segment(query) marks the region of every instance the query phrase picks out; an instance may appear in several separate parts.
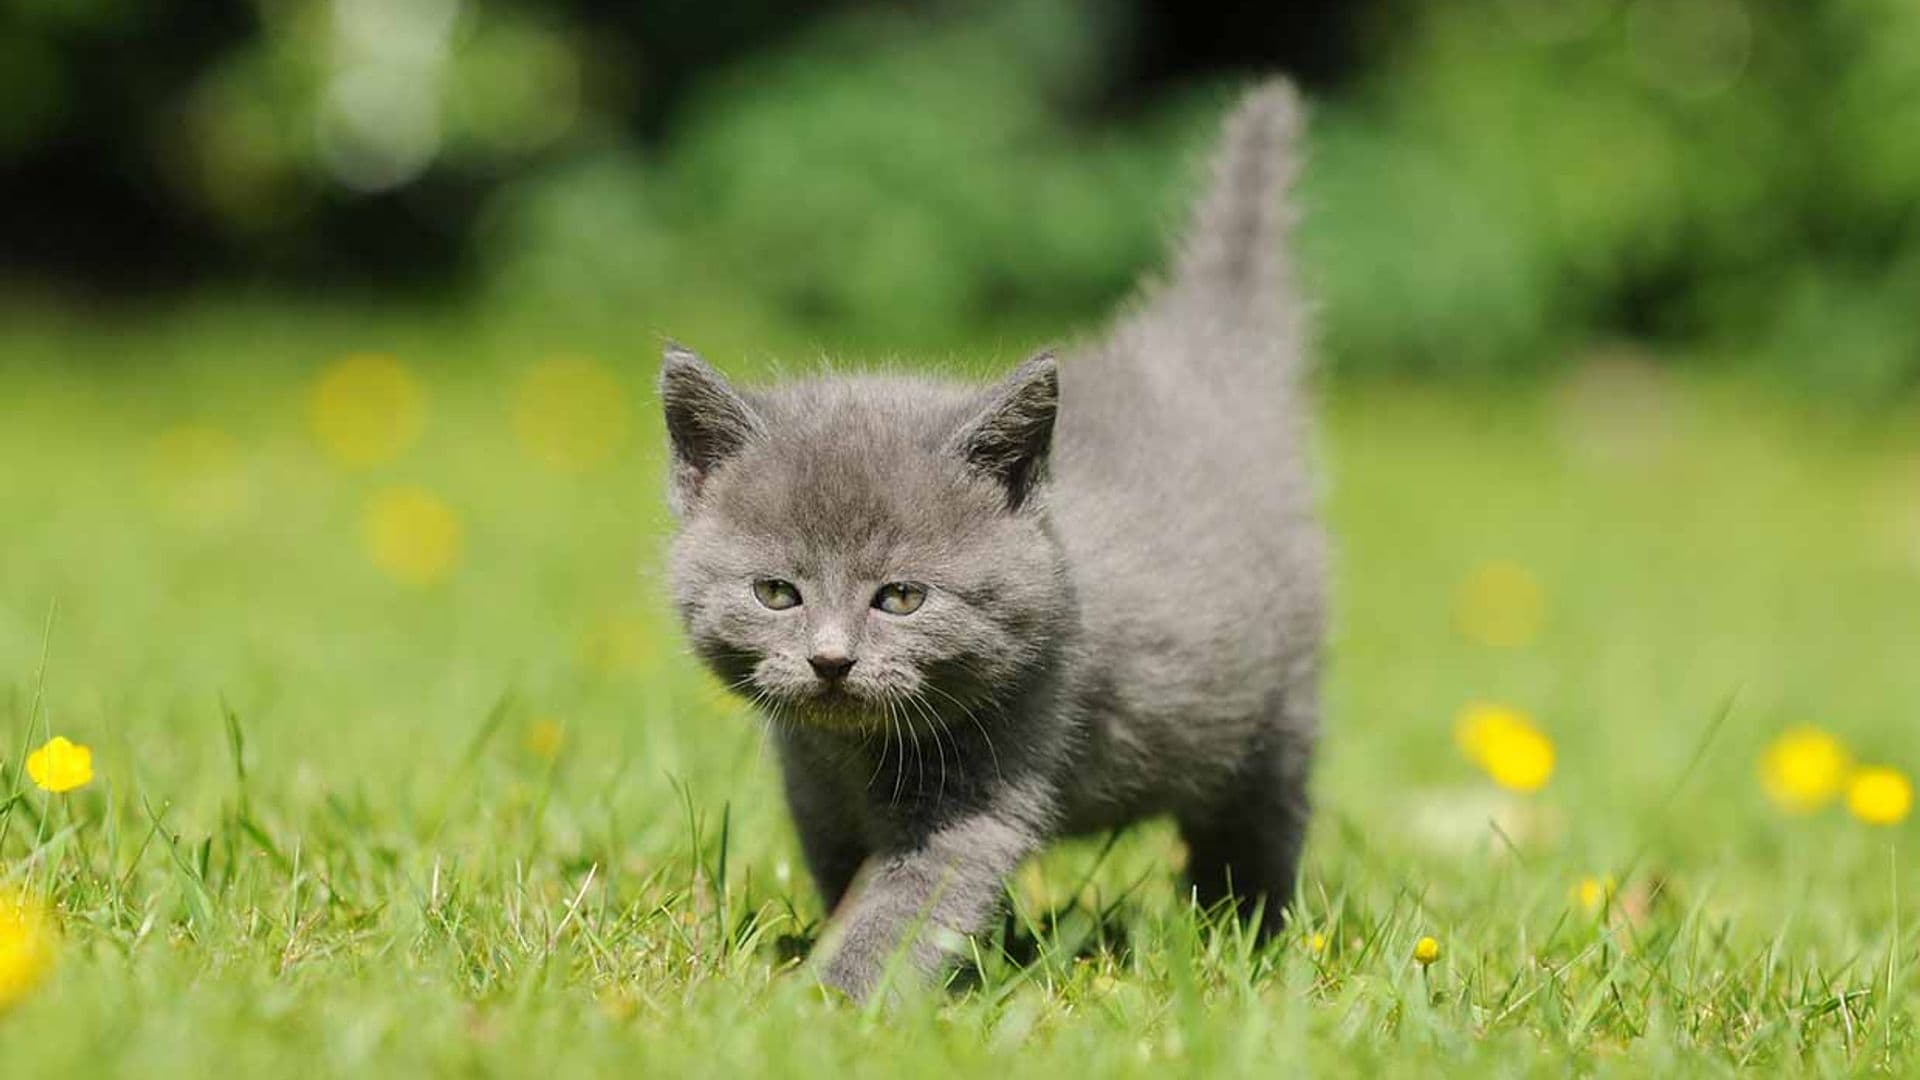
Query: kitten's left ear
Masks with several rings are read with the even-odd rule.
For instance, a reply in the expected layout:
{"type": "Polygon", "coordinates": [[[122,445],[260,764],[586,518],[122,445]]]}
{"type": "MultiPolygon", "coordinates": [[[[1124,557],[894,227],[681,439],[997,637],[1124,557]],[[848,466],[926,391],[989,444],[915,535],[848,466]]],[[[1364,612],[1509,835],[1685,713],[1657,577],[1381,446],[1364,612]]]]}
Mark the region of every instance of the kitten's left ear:
{"type": "Polygon", "coordinates": [[[1043,352],[1026,361],[998,385],[986,393],[984,406],[955,433],[951,448],[975,468],[998,482],[1004,488],[1009,509],[1018,510],[1045,476],[1058,404],[1058,381],[1056,364],[1052,352],[1043,352]]]}
{"type": "Polygon", "coordinates": [[[676,515],[684,515],[691,508],[712,471],[765,431],[759,417],[725,379],[692,351],[674,342],[665,347],[659,383],[672,459],[669,502],[676,515]]]}

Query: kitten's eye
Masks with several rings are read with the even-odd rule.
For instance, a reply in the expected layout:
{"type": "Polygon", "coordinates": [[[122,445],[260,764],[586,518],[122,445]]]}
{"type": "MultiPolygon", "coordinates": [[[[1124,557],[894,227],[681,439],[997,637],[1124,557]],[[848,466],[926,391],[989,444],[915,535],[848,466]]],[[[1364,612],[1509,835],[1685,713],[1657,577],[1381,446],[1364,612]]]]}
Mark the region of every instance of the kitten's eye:
{"type": "Polygon", "coordinates": [[[885,585],[878,590],[873,600],[873,607],[892,615],[908,615],[919,609],[926,598],[926,590],[923,586],[911,583],[899,582],[885,585]]]}
{"type": "Polygon", "coordinates": [[[753,582],[753,591],[756,598],[764,607],[773,610],[784,610],[799,606],[802,599],[798,590],[792,583],[779,579],[759,579],[753,582]]]}

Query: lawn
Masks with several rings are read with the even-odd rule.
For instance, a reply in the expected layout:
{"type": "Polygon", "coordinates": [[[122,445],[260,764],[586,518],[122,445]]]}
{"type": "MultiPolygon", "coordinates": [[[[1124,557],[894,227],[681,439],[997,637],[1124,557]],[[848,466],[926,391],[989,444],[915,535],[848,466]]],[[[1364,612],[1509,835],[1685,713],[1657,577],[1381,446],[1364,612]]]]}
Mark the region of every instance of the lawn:
{"type": "MultiPolygon", "coordinates": [[[[687,658],[661,597],[661,454],[650,389],[656,338],[524,321],[241,308],[111,320],[33,312],[0,320],[0,746],[13,801],[0,828],[0,876],[53,903],[62,932],[54,974],[0,1018],[0,1071],[10,1076],[659,1074],[898,1075],[948,1069],[1031,1075],[1453,1072],[1640,1075],[1752,1065],[1815,1074],[1913,1071],[1920,973],[1914,825],[1856,821],[1841,798],[1796,815],[1768,797],[1760,761],[1783,731],[1813,725],[1861,761],[1920,772],[1920,412],[1835,416],[1748,384],[1664,377],[1632,357],[1598,353],[1577,378],[1521,388],[1332,385],[1321,438],[1338,559],[1336,628],[1317,821],[1293,930],[1263,950],[1190,910],[1176,884],[1181,849],[1165,825],[1063,846],[1020,874],[1013,915],[954,990],[876,1012],[826,998],[793,963],[819,922],[756,723],[687,658]],[[1456,716],[1476,701],[1518,709],[1554,747],[1552,778],[1532,794],[1504,790],[1456,746],[1456,716]],[[52,734],[92,747],[93,782],[53,796],[22,778],[22,755],[52,734]]],[[[712,308],[670,326],[736,372],[813,358],[820,343],[712,308]]],[[[1030,339],[1016,336],[939,354],[970,370],[1018,359],[1030,339]]],[[[1798,793],[1815,804],[1834,778],[1814,775],[1798,793]]]]}

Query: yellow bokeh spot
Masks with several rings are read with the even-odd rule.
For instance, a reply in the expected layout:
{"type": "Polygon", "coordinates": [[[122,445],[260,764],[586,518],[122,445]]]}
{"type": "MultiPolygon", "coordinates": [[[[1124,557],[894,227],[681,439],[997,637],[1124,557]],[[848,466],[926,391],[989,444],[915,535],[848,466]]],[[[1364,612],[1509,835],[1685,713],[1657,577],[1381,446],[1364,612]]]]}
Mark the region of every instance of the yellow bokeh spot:
{"type": "Polygon", "coordinates": [[[609,1022],[624,1023],[633,1019],[639,1013],[639,1005],[637,999],[631,992],[624,989],[612,989],[598,992],[595,999],[603,1015],[609,1022]]]}
{"type": "Polygon", "coordinates": [[[1462,752],[1489,775],[1500,786],[1516,792],[1531,793],[1544,787],[1553,774],[1556,756],[1552,741],[1523,713],[1507,706],[1475,703],[1464,710],[1456,722],[1455,737],[1462,752]]]}
{"type": "Polygon", "coordinates": [[[1882,766],[1861,767],[1854,772],[1847,784],[1847,806],[1856,818],[1868,824],[1886,826],[1896,825],[1905,820],[1912,808],[1913,788],[1908,778],[1897,770],[1882,766]]]}
{"type": "Polygon", "coordinates": [[[14,1006],[43,981],[53,966],[56,953],[55,931],[50,918],[39,904],[11,887],[0,887],[0,1012],[14,1006]]]}
{"type": "Polygon", "coordinates": [[[523,743],[528,752],[539,758],[550,761],[557,757],[565,742],[565,733],[563,725],[551,718],[541,718],[532,723],[525,732],[523,743]]]}
{"type": "Polygon", "coordinates": [[[1850,765],[1849,756],[1843,745],[1832,735],[1811,727],[1797,727],[1784,732],[1771,743],[1762,758],[1760,769],[1763,787],[1769,798],[1782,809],[1795,814],[1811,813],[1828,804],[1842,790],[1850,765]]]}
{"type": "Polygon", "coordinates": [[[249,499],[248,480],[239,444],[227,433],[204,425],[188,424],[169,428],[155,440],[148,462],[149,477],[161,507],[179,523],[195,528],[213,528],[230,522],[243,511],[249,499]]]}
{"type": "Polygon", "coordinates": [[[610,613],[599,618],[584,631],[580,644],[580,659],[587,668],[602,675],[610,675],[642,668],[654,653],[654,637],[648,623],[631,614],[610,613]]]}
{"type": "Polygon", "coordinates": [[[1529,644],[1537,638],[1545,622],[1546,605],[1544,590],[1530,571],[1514,562],[1495,561],[1485,563],[1474,569],[1461,584],[1456,594],[1455,623],[1462,635],[1477,643],[1498,648],[1518,648],[1529,644]]]}
{"type": "Polygon", "coordinates": [[[57,736],[29,755],[26,762],[28,775],[37,786],[49,792],[62,793],[84,786],[92,781],[94,775],[91,749],[84,745],[74,743],[63,736],[57,736]]]}
{"type": "Polygon", "coordinates": [[[463,544],[463,525],[453,508],[429,491],[413,487],[400,487],[377,493],[364,508],[362,524],[364,542],[373,565],[397,581],[413,586],[429,586],[446,580],[458,566],[463,544]]]}
{"type": "Polygon", "coordinates": [[[1441,954],[1441,949],[1437,940],[1429,935],[1419,939],[1415,945],[1412,954],[1413,958],[1423,967],[1429,966],[1435,962],[1441,954]]]}
{"type": "Polygon", "coordinates": [[[629,424],[628,390],[609,370],[594,361],[576,358],[556,358],[541,362],[528,373],[518,388],[513,411],[514,432],[524,452],[546,466],[562,472],[580,472],[605,463],[617,453],[626,438],[629,424]]]}
{"type": "Polygon", "coordinates": [[[357,354],[343,358],[326,369],[314,385],[310,401],[310,418],[315,435],[329,456],[342,465],[364,468],[390,461],[410,447],[422,430],[424,414],[424,393],[418,379],[396,358],[379,354],[357,354]]]}
{"type": "Polygon", "coordinates": [[[1310,935],[1307,941],[1308,948],[1312,953],[1321,954],[1325,952],[1329,941],[1325,934],[1317,932],[1310,935]]]}
{"type": "Polygon", "coordinates": [[[1573,898],[1580,908],[1589,913],[1597,912],[1610,901],[1617,891],[1617,883],[1612,875],[1584,876],[1573,889],[1573,898]]]}

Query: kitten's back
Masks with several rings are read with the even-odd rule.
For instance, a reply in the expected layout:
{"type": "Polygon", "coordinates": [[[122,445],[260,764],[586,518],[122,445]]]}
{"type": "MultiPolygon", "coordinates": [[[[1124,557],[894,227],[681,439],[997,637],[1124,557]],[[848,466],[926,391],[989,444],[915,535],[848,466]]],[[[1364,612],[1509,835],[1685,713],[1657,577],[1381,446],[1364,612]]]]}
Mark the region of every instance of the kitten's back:
{"type": "Polygon", "coordinates": [[[1293,214],[1285,198],[1297,166],[1300,109],[1291,88],[1273,83],[1251,93],[1228,121],[1211,179],[1167,280],[1151,288],[1103,344],[1061,365],[1061,410],[1055,444],[1054,517],[1077,581],[1089,658],[1125,736],[1153,741],[1153,754],[1207,754],[1218,742],[1210,729],[1260,723],[1276,697],[1312,663],[1321,621],[1322,540],[1315,518],[1306,453],[1309,436],[1300,382],[1306,366],[1307,327],[1284,246],[1293,214]],[[1156,720],[1178,718],[1178,730],[1154,731],[1156,720]]]}

